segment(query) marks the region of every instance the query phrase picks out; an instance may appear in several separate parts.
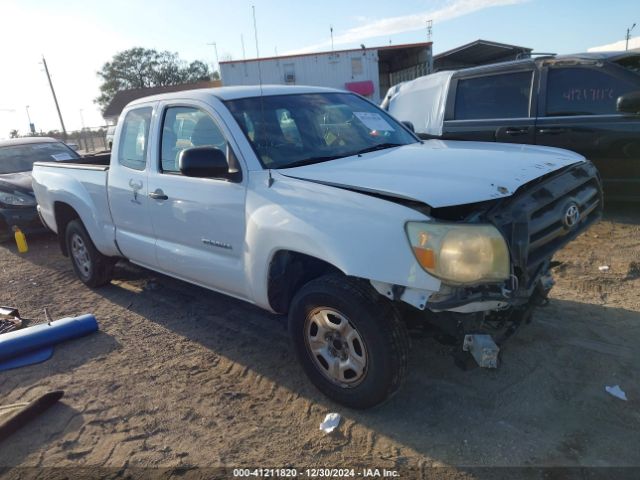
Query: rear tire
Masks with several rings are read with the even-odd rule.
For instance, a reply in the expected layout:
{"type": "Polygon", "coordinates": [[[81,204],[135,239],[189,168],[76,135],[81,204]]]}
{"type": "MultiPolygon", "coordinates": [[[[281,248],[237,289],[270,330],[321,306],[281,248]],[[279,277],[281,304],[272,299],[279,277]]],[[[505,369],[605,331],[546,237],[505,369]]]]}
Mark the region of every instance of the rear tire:
{"type": "Polygon", "coordinates": [[[311,382],[324,394],[335,401],[352,408],[369,408],[384,402],[398,390],[406,374],[410,343],[406,328],[392,302],[381,296],[365,281],[351,277],[332,274],[314,279],[302,287],[294,297],[289,314],[289,329],[297,355],[311,382]]]}
{"type": "Polygon", "coordinates": [[[115,260],[109,257],[102,255],[96,248],[81,221],[77,219],[68,223],[65,233],[65,239],[66,245],[71,261],[74,270],[79,279],[89,287],[98,287],[107,284],[111,281],[115,260]]]}

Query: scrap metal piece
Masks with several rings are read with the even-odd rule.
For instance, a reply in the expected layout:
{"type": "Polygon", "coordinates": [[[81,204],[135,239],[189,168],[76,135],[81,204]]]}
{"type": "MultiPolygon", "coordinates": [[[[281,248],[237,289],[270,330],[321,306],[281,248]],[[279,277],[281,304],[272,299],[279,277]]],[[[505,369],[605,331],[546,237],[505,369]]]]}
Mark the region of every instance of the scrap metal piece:
{"type": "Polygon", "coordinates": [[[19,312],[17,308],[4,306],[0,306],[0,316],[3,317],[14,317],[19,318],[19,312]]]}
{"type": "Polygon", "coordinates": [[[44,314],[47,321],[47,324],[50,325],[53,320],[48,310],[48,307],[44,307],[44,314]]]}
{"type": "Polygon", "coordinates": [[[0,334],[7,333],[18,329],[23,326],[23,321],[20,317],[18,309],[11,307],[6,307],[2,306],[0,309],[0,334]]]}
{"type": "Polygon", "coordinates": [[[484,334],[469,334],[464,336],[463,349],[465,351],[469,351],[480,367],[485,368],[498,368],[498,360],[499,348],[490,335],[484,334]]]}

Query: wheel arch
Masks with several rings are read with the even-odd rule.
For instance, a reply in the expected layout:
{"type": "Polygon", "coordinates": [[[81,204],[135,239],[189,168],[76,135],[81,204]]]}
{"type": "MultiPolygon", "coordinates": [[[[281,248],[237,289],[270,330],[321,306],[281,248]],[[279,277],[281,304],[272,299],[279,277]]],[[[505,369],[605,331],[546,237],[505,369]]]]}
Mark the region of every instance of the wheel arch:
{"type": "Polygon", "coordinates": [[[63,255],[67,257],[69,254],[66,243],[66,229],[68,224],[72,221],[76,219],[82,220],[79,214],[72,206],[65,202],[59,201],[54,202],[54,212],[58,236],[59,245],[63,255]]]}
{"type": "Polygon", "coordinates": [[[267,287],[267,294],[270,307],[275,312],[283,314],[287,313],[292,299],[298,290],[309,281],[329,273],[344,274],[344,272],[334,265],[322,259],[292,250],[284,249],[278,249],[272,256],[268,266],[267,287]]]}

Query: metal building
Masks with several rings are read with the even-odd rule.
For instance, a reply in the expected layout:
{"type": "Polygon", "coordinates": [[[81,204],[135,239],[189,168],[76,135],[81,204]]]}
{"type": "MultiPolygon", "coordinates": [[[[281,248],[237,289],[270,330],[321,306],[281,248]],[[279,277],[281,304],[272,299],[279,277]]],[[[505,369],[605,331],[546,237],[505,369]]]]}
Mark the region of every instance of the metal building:
{"type": "Polygon", "coordinates": [[[530,57],[532,52],[531,48],[494,42],[480,39],[475,41],[438,54],[434,56],[434,71],[453,70],[510,61],[530,57]]]}
{"type": "Polygon", "coordinates": [[[349,90],[361,94],[376,103],[380,102],[390,86],[425,75],[432,71],[432,42],[419,43],[355,49],[254,59],[225,61],[220,62],[222,81],[225,86],[244,85],[255,85],[260,83],[260,77],[263,84],[282,84],[323,86],[349,90]]]}

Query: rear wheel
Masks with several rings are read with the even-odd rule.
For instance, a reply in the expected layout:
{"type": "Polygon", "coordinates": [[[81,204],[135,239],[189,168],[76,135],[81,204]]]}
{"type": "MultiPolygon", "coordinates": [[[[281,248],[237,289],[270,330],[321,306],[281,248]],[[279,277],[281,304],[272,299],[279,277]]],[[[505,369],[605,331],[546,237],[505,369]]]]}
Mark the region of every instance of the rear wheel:
{"type": "Polygon", "coordinates": [[[109,283],[112,277],[113,268],[115,260],[109,257],[102,255],[96,248],[88,234],[84,226],[80,220],[74,220],[68,223],[65,234],[65,239],[68,252],[75,272],[82,282],[91,287],[98,287],[109,283]]]}
{"type": "Polygon", "coordinates": [[[409,348],[409,341],[405,327],[392,303],[380,295],[366,282],[359,279],[332,274],[313,280],[301,288],[293,300],[289,315],[289,328],[295,348],[303,368],[314,385],[327,396],[340,403],[353,408],[368,408],[383,402],[397,391],[406,373],[409,348]]]}

